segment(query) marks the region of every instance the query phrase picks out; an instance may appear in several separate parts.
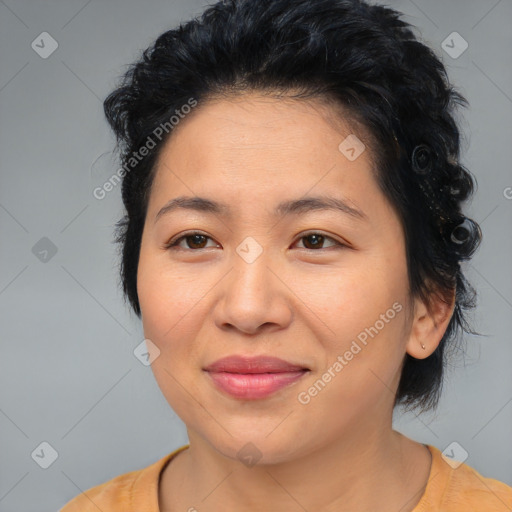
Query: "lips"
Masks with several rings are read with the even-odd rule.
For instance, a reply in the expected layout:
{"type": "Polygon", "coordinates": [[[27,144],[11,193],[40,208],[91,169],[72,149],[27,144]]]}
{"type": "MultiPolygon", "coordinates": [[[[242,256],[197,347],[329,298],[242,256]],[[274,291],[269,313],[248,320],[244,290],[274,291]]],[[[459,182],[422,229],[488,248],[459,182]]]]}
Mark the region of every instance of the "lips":
{"type": "Polygon", "coordinates": [[[250,374],[265,373],[274,373],[295,372],[305,370],[309,370],[308,368],[297,364],[290,363],[281,359],[269,356],[259,356],[255,357],[241,356],[230,356],[218,360],[204,369],[211,372],[222,372],[250,374]]]}
{"type": "Polygon", "coordinates": [[[267,356],[250,357],[238,356],[230,356],[219,360],[204,369],[217,389],[230,396],[238,399],[253,400],[265,398],[281,389],[290,385],[299,380],[310,370],[301,365],[288,362],[278,358],[267,356]]]}

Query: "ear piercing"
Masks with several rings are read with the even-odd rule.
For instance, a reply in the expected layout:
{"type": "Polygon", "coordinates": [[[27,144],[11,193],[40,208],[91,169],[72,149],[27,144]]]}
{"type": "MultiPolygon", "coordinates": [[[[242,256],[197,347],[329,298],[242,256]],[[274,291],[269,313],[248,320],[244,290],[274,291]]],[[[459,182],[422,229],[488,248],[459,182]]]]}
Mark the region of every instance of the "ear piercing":
{"type": "Polygon", "coordinates": [[[426,346],[422,343],[421,342],[421,347],[424,351],[426,348],[426,346]]]}

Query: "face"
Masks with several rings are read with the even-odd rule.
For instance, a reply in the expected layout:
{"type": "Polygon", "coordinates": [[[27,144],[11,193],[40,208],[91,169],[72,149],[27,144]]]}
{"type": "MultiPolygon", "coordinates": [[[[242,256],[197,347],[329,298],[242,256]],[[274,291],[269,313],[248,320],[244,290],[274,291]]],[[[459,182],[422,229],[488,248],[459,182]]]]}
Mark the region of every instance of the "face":
{"type": "Polygon", "coordinates": [[[372,172],[369,146],[355,159],[361,147],[339,146],[350,133],[365,141],[364,134],[356,132],[345,122],[334,123],[320,103],[264,98],[253,93],[236,98],[201,104],[177,128],[160,155],[150,197],[142,239],[137,281],[145,337],[157,348],[152,369],[165,398],[187,426],[190,440],[195,437],[231,459],[248,443],[255,445],[267,463],[291,460],[341,440],[375,434],[375,426],[390,421],[409,330],[409,288],[403,230],[396,213],[378,187],[372,172]],[[270,376],[219,375],[204,370],[214,361],[229,356],[274,356],[305,370],[270,376]],[[157,215],[168,202],[179,197],[200,197],[219,204],[218,211],[184,204],[157,215]],[[318,203],[303,201],[293,207],[276,209],[280,205],[310,198],[337,201],[340,208],[320,208],[318,203]]]}

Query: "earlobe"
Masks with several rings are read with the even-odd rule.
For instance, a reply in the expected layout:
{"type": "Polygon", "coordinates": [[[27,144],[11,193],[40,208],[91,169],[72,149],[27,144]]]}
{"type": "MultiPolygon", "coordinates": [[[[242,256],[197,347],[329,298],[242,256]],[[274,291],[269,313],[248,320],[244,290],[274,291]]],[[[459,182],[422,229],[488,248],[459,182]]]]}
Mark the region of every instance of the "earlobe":
{"type": "Polygon", "coordinates": [[[430,301],[428,306],[419,298],[414,298],[414,314],[409,339],[406,346],[406,352],[411,356],[417,359],[424,359],[428,357],[435,351],[442,339],[445,333],[453,313],[455,304],[455,288],[444,296],[437,294],[432,294],[429,298],[430,301]]]}

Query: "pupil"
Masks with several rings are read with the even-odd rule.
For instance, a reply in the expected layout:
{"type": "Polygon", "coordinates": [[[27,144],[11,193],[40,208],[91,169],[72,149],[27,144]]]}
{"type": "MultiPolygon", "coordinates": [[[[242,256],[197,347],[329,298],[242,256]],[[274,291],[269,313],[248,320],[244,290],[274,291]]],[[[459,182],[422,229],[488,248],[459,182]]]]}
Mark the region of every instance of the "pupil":
{"type": "Polygon", "coordinates": [[[203,235],[193,235],[189,236],[189,239],[192,239],[192,245],[201,245],[201,241],[198,241],[198,239],[203,239],[206,237],[203,235]]]}
{"type": "Polygon", "coordinates": [[[313,239],[313,246],[316,247],[322,243],[324,237],[321,235],[317,235],[313,234],[305,237],[309,244],[309,240],[313,239]]]}

